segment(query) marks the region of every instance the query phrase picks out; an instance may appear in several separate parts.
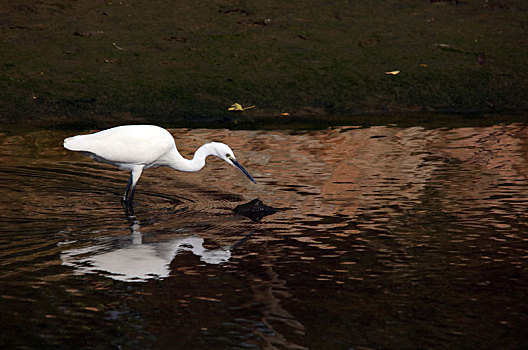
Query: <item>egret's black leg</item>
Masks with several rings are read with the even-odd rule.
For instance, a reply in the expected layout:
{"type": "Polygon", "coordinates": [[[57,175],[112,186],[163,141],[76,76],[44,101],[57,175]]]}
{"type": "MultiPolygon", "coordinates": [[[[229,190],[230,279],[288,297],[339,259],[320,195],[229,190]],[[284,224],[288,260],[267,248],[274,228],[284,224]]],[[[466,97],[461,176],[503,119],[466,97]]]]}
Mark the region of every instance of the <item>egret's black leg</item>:
{"type": "Polygon", "coordinates": [[[131,174],[125,190],[125,192],[122,198],[122,202],[123,208],[127,217],[133,217],[134,215],[133,204],[133,197],[135,189],[135,185],[133,183],[133,176],[131,171],[131,174]]]}
{"type": "Polygon", "coordinates": [[[135,186],[131,186],[131,188],[129,192],[130,193],[129,196],[129,202],[132,204],[135,191],[135,186]]]}
{"type": "Polygon", "coordinates": [[[127,186],[124,193],[122,197],[122,202],[124,203],[128,203],[129,201],[129,192],[132,185],[133,179],[132,173],[131,173],[128,181],[127,186]]]}
{"type": "Polygon", "coordinates": [[[131,171],[129,180],[124,194],[122,198],[122,203],[127,205],[131,210],[133,206],[133,201],[135,190],[136,185],[139,178],[142,172],[143,168],[143,166],[136,166],[138,167],[134,167],[131,171]]]}
{"type": "Polygon", "coordinates": [[[127,201],[122,201],[122,204],[124,212],[128,219],[131,219],[135,217],[133,206],[127,201]]]}

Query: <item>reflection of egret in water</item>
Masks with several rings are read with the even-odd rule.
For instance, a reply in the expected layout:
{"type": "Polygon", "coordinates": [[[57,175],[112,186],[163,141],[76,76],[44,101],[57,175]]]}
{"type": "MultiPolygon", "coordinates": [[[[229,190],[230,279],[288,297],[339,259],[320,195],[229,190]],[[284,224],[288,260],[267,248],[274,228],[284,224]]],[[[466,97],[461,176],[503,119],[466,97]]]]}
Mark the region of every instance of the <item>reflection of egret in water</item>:
{"type": "Polygon", "coordinates": [[[119,243],[119,248],[109,251],[108,244],[105,242],[87,247],[68,250],[61,253],[62,265],[74,267],[79,274],[92,273],[101,273],[116,280],[131,282],[143,282],[155,278],[167,278],[170,273],[170,264],[177,254],[188,251],[201,258],[199,259],[208,264],[221,264],[226,262],[230,259],[232,250],[248,239],[251,233],[235,244],[217,249],[208,249],[203,246],[204,239],[196,235],[192,235],[176,238],[163,242],[144,243],[140,228],[139,221],[129,215],[131,234],[130,239],[119,243]]]}

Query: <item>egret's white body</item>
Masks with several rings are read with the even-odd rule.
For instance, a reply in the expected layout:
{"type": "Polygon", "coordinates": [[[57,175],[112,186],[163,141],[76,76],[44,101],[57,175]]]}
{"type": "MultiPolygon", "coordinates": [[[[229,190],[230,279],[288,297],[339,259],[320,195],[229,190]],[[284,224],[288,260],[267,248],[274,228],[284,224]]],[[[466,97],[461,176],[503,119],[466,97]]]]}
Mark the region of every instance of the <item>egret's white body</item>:
{"type": "Polygon", "coordinates": [[[192,159],[186,159],[179,154],[174,139],[170,133],[163,128],[152,125],[129,125],[116,127],[91,134],[69,137],[64,140],[64,147],[69,150],[83,152],[99,162],[110,164],[125,170],[130,170],[130,179],[123,197],[123,201],[131,204],[136,184],[143,170],[151,167],[166,166],[183,172],[197,172],[205,166],[205,159],[210,155],[217,156],[242,171],[251,181],[256,182],[247,171],[237,162],[232,150],[226,144],[215,142],[204,144],[196,151],[192,159]]]}

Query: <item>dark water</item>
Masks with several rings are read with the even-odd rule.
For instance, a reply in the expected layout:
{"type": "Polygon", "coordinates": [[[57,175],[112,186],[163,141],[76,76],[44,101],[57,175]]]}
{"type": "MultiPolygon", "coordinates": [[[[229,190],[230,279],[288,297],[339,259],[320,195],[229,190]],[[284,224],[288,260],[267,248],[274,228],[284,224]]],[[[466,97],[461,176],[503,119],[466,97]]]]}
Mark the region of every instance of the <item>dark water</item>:
{"type": "Polygon", "coordinates": [[[361,128],[343,127],[314,132],[194,130],[172,130],[182,154],[188,156],[204,141],[217,140],[230,144],[242,164],[255,176],[258,186],[215,158],[199,173],[178,173],[168,169],[149,169],[142,177],[137,187],[135,220],[125,217],[119,201],[127,180],[127,174],[62,149],[62,139],[72,133],[53,131],[0,133],[0,347],[8,349],[510,349],[525,348],[528,322],[528,127],[512,125],[480,128],[438,129],[383,127],[361,128]],[[256,222],[232,212],[233,208],[256,198],[281,210],[256,222]]]}

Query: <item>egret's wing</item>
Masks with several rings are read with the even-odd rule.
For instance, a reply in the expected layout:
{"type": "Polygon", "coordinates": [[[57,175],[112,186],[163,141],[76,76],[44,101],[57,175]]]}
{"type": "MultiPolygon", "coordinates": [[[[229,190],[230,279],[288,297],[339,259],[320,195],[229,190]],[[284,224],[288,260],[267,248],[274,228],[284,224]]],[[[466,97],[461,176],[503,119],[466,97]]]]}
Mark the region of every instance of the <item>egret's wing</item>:
{"type": "Polygon", "coordinates": [[[64,140],[64,147],[70,150],[86,152],[93,154],[102,161],[113,163],[138,164],[151,164],[167,152],[174,147],[174,140],[171,134],[163,128],[152,126],[142,126],[137,125],[118,127],[87,135],[80,135],[68,138],[64,140]]]}

